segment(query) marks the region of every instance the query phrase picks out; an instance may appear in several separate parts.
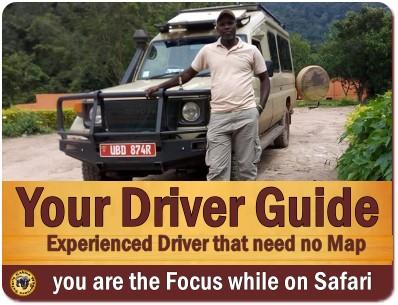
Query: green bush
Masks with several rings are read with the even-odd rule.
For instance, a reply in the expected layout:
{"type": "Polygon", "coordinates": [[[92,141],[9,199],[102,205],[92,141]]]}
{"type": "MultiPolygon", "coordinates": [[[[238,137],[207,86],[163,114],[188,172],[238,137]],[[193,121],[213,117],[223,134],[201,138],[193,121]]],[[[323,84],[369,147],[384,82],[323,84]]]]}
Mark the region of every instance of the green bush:
{"type": "Polygon", "coordinates": [[[339,159],[337,166],[339,179],[346,180],[392,180],[392,104],[391,91],[384,95],[379,96],[372,100],[365,106],[358,106],[348,119],[345,133],[342,135],[341,140],[347,139],[349,147],[339,159]]]}
{"type": "MultiPolygon", "coordinates": [[[[23,110],[15,108],[10,108],[2,111],[2,133],[3,137],[16,137],[24,135],[28,135],[48,133],[55,131],[57,127],[57,114],[55,110],[53,111],[39,111],[23,110]]],[[[69,128],[77,114],[72,110],[66,108],[64,111],[65,123],[65,127],[69,128]]]]}

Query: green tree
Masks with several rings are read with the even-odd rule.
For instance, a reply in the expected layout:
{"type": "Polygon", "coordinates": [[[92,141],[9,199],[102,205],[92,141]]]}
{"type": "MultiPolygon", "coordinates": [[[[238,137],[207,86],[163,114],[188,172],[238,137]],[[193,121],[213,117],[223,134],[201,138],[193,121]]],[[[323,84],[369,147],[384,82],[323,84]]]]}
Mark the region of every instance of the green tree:
{"type": "MultiPolygon", "coordinates": [[[[162,24],[177,14],[178,10],[198,7],[217,6],[227,4],[220,2],[202,3],[181,2],[149,3],[132,2],[124,3],[45,2],[41,3],[11,3],[4,9],[2,22],[3,46],[3,102],[14,103],[31,100],[36,92],[72,92],[96,90],[118,84],[135,51],[133,36],[136,29],[143,28],[152,37],[158,33],[156,24],[162,24]]],[[[271,6],[271,11],[281,15],[282,22],[287,22],[289,31],[298,31],[312,43],[319,40],[327,24],[342,16],[346,9],[358,9],[363,4],[301,4],[267,4],[271,6]],[[315,20],[321,20],[321,24],[315,24],[315,20]],[[294,26],[289,26],[289,22],[293,22],[294,26]]],[[[296,73],[303,66],[310,64],[319,64],[314,47],[310,47],[310,61],[308,57],[308,42],[298,37],[297,49],[292,41],[293,54],[295,61],[296,73]]]]}
{"type": "Polygon", "coordinates": [[[308,65],[311,60],[311,47],[308,41],[305,40],[301,35],[297,33],[293,33],[290,37],[290,42],[295,70],[296,75],[297,75],[299,71],[303,68],[308,65]]]}
{"type": "Polygon", "coordinates": [[[29,56],[21,51],[7,56],[3,57],[2,74],[3,87],[2,94],[2,107],[8,107],[17,103],[32,102],[34,98],[34,94],[41,91],[43,89],[43,85],[48,81],[48,77],[38,65],[34,64],[32,60],[33,56],[29,56]]]}
{"type": "Polygon", "coordinates": [[[264,2],[263,5],[273,13],[286,27],[289,32],[296,32],[301,34],[306,39],[312,43],[320,44],[326,39],[325,35],[333,23],[338,20],[343,19],[348,11],[359,11],[363,5],[366,5],[374,7],[381,7],[388,10],[388,7],[381,3],[374,3],[348,2],[322,2],[318,1],[309,3],[303,2],[286,2],[282,3],[278,2],[264,2]]]}
{"type": "Polygon", "coordinates": [[[133,38],[135,30],[141,28],[145,30],[151,38],[158,33],[156,24],[164,23],[175,15],[179,10],[189,8],[219,5],[223,3],[191,3],[181,2],[179,3],[25,3],[13,3],[6,7],[3,14],[3,63],[12,60],[14,65],[7,66],[7,74],[3,79],[3,88],[7,86],[7,90],[3,91],[3,100],[18,102],[26,101],[27,97],[41,90],[49,92],[73,92],[94,90],[111,86],[118,84],[135,51],[135,45],[133,38]],[[29,67],[38,69],[36,74],[28,75],[14,69],[26,66],[28,62],[34,65],[29,67]],[[37,78],[42,73],[48,77],[40,78],[44,82],[33,86],[32,78],[37,78]],[[9,57],[16,52],[27,55],[28,58],[23,56],[9,57]],[[27,82],[34,87],[20,85],[27,82]],[[30,92],[22,93],[21,87],[30,92]],[[22,62],[15,62],[18,58],[22,62]]]}
{"type": "Polygon", "coordinates": [[[300,70],[307,66],[312,65],[319,65],[320,61],[318,53],[315,51],[315,47],[311,46],[310,42],[297,33],[293,33],[290,37],[290,43],[291,47],[296,77],[300,70]]]}
{"type": "Polygon", "coordinates": [[[360,102],[364,102],[364,93],[367,92],[369,96],[384,92],[391,87],[392,71],[392,17],[390,12],[380,8],[363,7],[359,12],[348,12],[346,18],[334,24],[332,28],[328,39],[323,46],[321,52],[323,65],[332,77],[339,77],[350,81],[355,88],[360,102]]]}

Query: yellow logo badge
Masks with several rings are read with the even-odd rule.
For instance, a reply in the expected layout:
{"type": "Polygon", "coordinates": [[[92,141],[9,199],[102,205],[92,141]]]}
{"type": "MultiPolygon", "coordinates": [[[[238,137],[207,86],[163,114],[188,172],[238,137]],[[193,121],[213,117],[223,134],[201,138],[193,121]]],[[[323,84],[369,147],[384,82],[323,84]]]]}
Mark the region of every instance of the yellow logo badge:
{"type": "Polygon", "coordinates": [[[11,289],[16,295],[21,296],[27,296],[29,295],[35,290],[36,286],[36,279],[35,277],[30,271],[22,269],[15,272],[12,276],[10,280],[10,285],[11,289]]]}

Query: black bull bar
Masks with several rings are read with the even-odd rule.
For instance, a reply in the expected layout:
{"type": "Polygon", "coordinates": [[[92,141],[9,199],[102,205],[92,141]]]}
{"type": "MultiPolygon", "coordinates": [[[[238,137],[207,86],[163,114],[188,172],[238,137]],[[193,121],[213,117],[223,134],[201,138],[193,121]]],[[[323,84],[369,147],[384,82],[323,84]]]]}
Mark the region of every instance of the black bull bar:
{"type": "Polygon", "coordinates": [[[156,126],[154,132],[120,132],[104,131],[104,121],[103,119],[101,128],[95,126],[95,121],[90,124],[89,132],[69,131],[65,130],[64,122],[65,120],[63,112],[63,101],[80,100],[88,99],[93,101],[93,114],[97,113],[98,106],[103,109],[104,98],[146,98],[145,92],[116,92],[114,93],[98,91],[90,93],[85,93],[71,94],[59,97],[57,101],[57,130],[62,139],[65,140],[69,135],[82,136],[94,141],[94,136],[100,138],[103,136],[109,137],[132,136],[139,136],[146,135],[155,137],[159,137],[163,135],[172,135],[192,133],[202,133],[207,131],[207,127],[195,128],[189,128],[182,130],[174,130],[170,131],[166,130],[161,130],[162,124],[161,126],[164,105],[167,101],[168,97],[201,96],[205,96],[210,97],[210,89],[200,90],[179,90],[167,91],[163,89],[152,95],[157,99],[157,109],[156,126]]]}

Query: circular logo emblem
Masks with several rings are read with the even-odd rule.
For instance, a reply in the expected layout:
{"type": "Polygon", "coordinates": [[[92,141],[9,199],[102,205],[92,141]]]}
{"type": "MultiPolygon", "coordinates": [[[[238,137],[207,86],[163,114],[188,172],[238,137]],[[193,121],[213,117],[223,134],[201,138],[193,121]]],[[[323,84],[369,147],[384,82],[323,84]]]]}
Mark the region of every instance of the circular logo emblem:
{"type": "Polygon", "coordinates": [[[11,289],[16,295],[21,296],[25,296],[29,295],[35,290],[36,286],[36,279],[35,277],[30,271],[22,269],[15,272],[12,276],[10,280],[10,285],[11,289]]]}

